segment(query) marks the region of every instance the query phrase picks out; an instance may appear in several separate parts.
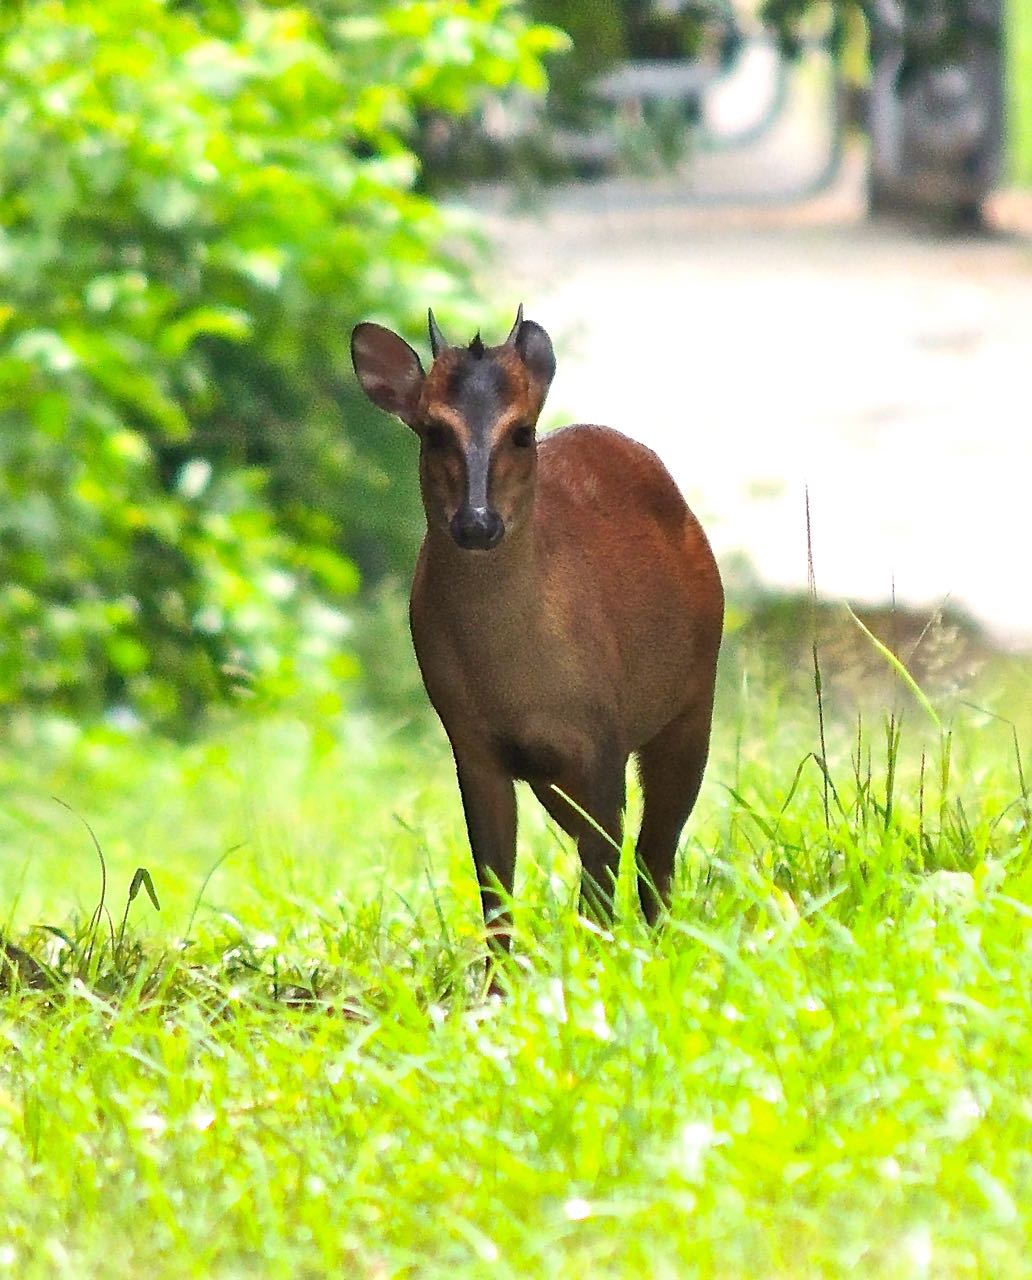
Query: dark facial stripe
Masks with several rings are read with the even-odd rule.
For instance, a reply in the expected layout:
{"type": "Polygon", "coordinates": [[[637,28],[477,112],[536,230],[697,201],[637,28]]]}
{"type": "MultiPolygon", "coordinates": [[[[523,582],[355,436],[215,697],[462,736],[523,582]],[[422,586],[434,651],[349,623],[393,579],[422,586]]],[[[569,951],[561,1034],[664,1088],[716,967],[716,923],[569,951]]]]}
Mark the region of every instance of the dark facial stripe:
{"type": "Polygon", "coordinates": [[[448,391],[450,405],[462,420],[468,433],[465,452],[466,472],[465,505],[473,509],[489,507],[489,474],[492,445],[492,429],[511,402],[511,392],[507,370],[487,354],[470,350],[463,353],[449,376],[448,391]]]}
{"type": "Polygon", "coordinates": [[[485,508],[489,505],[488,494],[491,447],[490,437],[484,433],[477,433],[471,440],[465,452],[466,470],[466,504],[473,508],[485,508]]]}
{"type": "Polygon", "coordinates": [[[447,397],[449,402],[471,425],[476,419],[495,418],[512,398],[507,370],[488,354],[478,358],[471,352],[463,352],[448,377],[447,397]]]}

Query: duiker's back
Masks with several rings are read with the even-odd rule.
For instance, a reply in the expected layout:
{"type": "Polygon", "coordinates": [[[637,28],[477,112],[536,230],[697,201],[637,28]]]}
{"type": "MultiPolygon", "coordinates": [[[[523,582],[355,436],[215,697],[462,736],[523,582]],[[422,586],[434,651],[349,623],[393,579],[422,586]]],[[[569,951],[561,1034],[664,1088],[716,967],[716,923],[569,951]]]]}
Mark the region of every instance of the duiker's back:
{"type": "Polygon", "coordinates": [[[647,447],[611,429],[591,424],[566,427],[543,438],[539,444],[535,520],[540,542],[547,550],[547,574],[553,579],[552,594],[570,597],[573,627],[612,638],[613,667],[595,674],[619,684],[627,749],[636,750],[671,718],[671,708],[697,701],[700,682],[708,684],[722,632],[723,593],[718,570],[706,536],[661,460],[647,447]]]}

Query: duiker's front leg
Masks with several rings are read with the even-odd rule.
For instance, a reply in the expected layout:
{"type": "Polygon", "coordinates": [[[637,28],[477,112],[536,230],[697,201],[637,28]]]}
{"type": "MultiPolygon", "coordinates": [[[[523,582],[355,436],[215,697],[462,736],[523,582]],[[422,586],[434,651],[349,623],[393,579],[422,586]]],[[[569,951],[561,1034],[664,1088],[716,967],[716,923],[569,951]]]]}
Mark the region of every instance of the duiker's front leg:
{"type": "Polygon", "coordinates": [[[582,871],[580,913],[592,916],[604,924],[612,920],[615,888],[619,869],[623,815],[626,793],[626,756],[615,748],[601,753],[583,791],[584,799],[580,803],[592,821],[583,823],[577,842],[582,871]]]}
{"type": "Polygon", "coordinates": [[[507,902],[513,889],[516,849],[516,807],[514,783],[511,777],[489,764],[456,750],[455,755],[458,778],[471,850],[480,886],[483,914],[491,945],[505,951],[509,949],[511,938],[511,917],[507,902]]]}
{"type": "Polygon", "coordinates": [[[545,810],[564,832],[575,840],[582,869],[580,911],[608,923],[613,913],[613,898],[619,864],[625,791],[626,756],[615,746],[598,754],[590,769],[582,769],[569,778],[553,785],[533,782],[532,789],[545,810]]]}

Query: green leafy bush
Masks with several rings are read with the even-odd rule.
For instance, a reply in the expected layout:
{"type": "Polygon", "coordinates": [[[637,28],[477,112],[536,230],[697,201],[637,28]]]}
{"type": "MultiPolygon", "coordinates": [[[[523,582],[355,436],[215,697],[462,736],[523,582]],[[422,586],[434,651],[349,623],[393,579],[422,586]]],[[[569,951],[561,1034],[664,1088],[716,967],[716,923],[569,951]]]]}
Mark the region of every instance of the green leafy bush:
{"type": "Polygon", "coordinates": [[[82,714],[122,704],[151,720],[175,725],[235,688],[329,687],[354,669],[341,641],[348,623],[339,605],[357,586],[356,555],[388,565],[415,535],[412,487],[395,494],[395,461],[410,442],[363,419],[351,386],[347,341],[351,324],[370,315],[414,333],[429,301],[458,318],[471,255],[447,250],[454,224],[415,190],[418,165],[406,142],[421,111],[468,112],[487,88],[544,85],[539,55],[557,39],[502,0],[433,0],[353,6],[338,0],[302,5],[145,0],[30,0],[0,16],[0,629],[0,705],[41,703],[82,714]]]}

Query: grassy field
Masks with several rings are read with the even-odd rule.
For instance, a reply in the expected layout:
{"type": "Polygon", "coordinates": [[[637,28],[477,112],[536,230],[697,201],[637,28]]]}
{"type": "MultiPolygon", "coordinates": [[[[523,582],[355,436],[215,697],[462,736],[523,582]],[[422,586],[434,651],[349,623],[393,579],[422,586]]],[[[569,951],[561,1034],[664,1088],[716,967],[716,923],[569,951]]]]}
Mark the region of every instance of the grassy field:
{"type": "Polygon", "coordinates": [[[728,649],[712,767],[687,839],[674,911],[655,938],[625,909],[610,933],[581,922],[572,909],[574,858],[528,800],[523,807],[517,950],[506,1001],[482,999],[475,896],[448,758],[435,733],[351,714],[341,722],[242,719],[187,747],[51,728],[0,755],[0,895],[9,906],[6,933],[36,959],[0,999],[0,1276],[355,1276],[943,1277],[1032,1275],[1028,1234],[1032,1215],[1032,826],[1027,782],[1032,728],[1027,666],[998,664],[933,697],[935,719],[882,670],[838,683],[826,672],[826,788],[812,681],[800,652],[739,643],[728,649]],[[149,869],[162,911],[138,893],[121,934],[128,887],[138,865],[149,869]],[[101,872],[85,818],[106,854],[108,911],[91,934],[101,872]]]}

